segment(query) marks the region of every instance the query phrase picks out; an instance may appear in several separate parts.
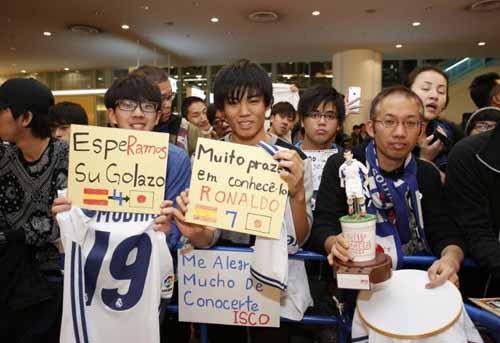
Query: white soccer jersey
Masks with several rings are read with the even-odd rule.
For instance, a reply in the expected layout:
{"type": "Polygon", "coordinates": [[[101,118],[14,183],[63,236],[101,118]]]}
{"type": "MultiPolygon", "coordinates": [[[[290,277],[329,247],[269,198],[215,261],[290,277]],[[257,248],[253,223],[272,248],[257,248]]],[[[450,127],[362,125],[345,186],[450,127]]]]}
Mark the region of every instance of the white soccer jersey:
{"type": "Polygon", "coordinates": [[[344,182],[346,193],[348,197],[360,198],[364,197],[363,188],[363,181],[365,176],[368,172],[367,168],[360,162],[356,160],[351,160],[350,164],[346,162],[342,164],[339,170],[339,176],[344,182]]]}
{"type": "Polygon", "coordinates": [[[65,252],[64,303],[61,336],[61,343],[99,343],[103,342],[138,343],[150,343],[159,342],[159,324],[158,311],[161,298],[171,298],[173,289],[174,279],[172,259],[164,233],[153,231],[153,215],[110,212],[83,211],[77,207],[71,210],[57,215],[65,252]]]}

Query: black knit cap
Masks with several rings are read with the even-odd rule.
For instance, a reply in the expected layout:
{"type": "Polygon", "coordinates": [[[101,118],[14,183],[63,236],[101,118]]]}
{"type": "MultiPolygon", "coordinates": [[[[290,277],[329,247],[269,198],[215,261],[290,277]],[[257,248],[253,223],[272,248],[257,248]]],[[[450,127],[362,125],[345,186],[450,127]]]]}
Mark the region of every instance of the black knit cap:
{"type": "Polygon", "coordinates": [[[54,104],[54,98],[50,89],[40,82],[32,78],[15,78],[5,81],[0,87],[0,109],[10,108],[12,110],[22,113],[28,111],[36,112],[40,114],[47,114],[49,107],[54,104]]]}

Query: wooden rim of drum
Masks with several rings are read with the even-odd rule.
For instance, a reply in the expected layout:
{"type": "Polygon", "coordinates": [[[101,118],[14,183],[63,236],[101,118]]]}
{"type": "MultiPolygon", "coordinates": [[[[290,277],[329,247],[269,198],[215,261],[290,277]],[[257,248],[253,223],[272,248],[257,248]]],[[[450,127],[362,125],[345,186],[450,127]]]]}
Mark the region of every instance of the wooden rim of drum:
{"type": "Polygon", "coordinates": [[[430,332],[417,335],[403,335],[384,331],[375,327],[366,321],[361,312],[357,304],[356,306],[359,316],[363,323],[371,329],[383,335],[391,338],[402,339],[421,339],[431,337],[441,333],[445,331],[456,323],[460,317],[463,310],[463,305],[459,310],[457,315],[451,320],[451,322],[439,329],[430,332]]]}

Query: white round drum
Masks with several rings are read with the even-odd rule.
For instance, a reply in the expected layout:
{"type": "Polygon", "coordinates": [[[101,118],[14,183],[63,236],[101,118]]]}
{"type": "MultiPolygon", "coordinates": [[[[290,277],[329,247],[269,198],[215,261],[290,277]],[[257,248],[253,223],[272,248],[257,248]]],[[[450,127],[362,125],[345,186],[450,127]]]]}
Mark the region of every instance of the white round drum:
{"type": "Polygon", "coordinates": [[[385,282],[377,285],[370,291],[361,291],[358,297],[357,306],[359,316],[366,326],[383,335],[389,337],[404,339],[413,339],[430,337],[439,334],[454,324],[460,316],[463,306],[461,295],[457,288],[449,281],[441,286],[431,289],[426,289],[425,285],[429,282],[427,272],[418,270],[398,270],[393,272],[392,278],[385,282]]]}

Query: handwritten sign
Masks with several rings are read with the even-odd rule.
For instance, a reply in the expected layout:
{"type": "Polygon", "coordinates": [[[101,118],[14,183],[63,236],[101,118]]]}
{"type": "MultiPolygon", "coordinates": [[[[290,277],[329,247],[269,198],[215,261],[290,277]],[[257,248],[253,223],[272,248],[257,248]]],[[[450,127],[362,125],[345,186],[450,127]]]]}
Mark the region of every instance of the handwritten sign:
{"type": "Polygon", "coordinates": [[[313,181],[313,190],[318,191],[321,180],[323,170],[327,160],[332,155],[338,153],[338,149],[326,149],[324,150],[303,150],[304,153],[310,158],[312,163],[313,181]]]}
{"type": "Polygon", "coordinates": [[[287,185],[279,176],[281,170],[278,162],[273,159],[271,155],[262,148],[206,139],[199,139],[195,153],[190,190],[190,204],[186,217],[189,222],[250,234],[271,238],[279,239],[288,190],[287,185]]]}
{"type": "Polygon", "coordinates": [[[256,326],[279,327],[280,319],[280,290],[261,283],[252,278],[250,274],[250,268],[251,252],[218,251],[204,250],[194,250],[184,255],[178,250],[179,321],[233,325],[256,326]]]}
{"type": "Polygon", "coordinates": [[[74,205],[89,209],[119,212],[144,213],[160,213],[160,204],[163,200],[166,183],[166,171],[168,151],[168,134],[89,126],[71,125],[71,135],[68,180],[68,196],[74,205]]]}

